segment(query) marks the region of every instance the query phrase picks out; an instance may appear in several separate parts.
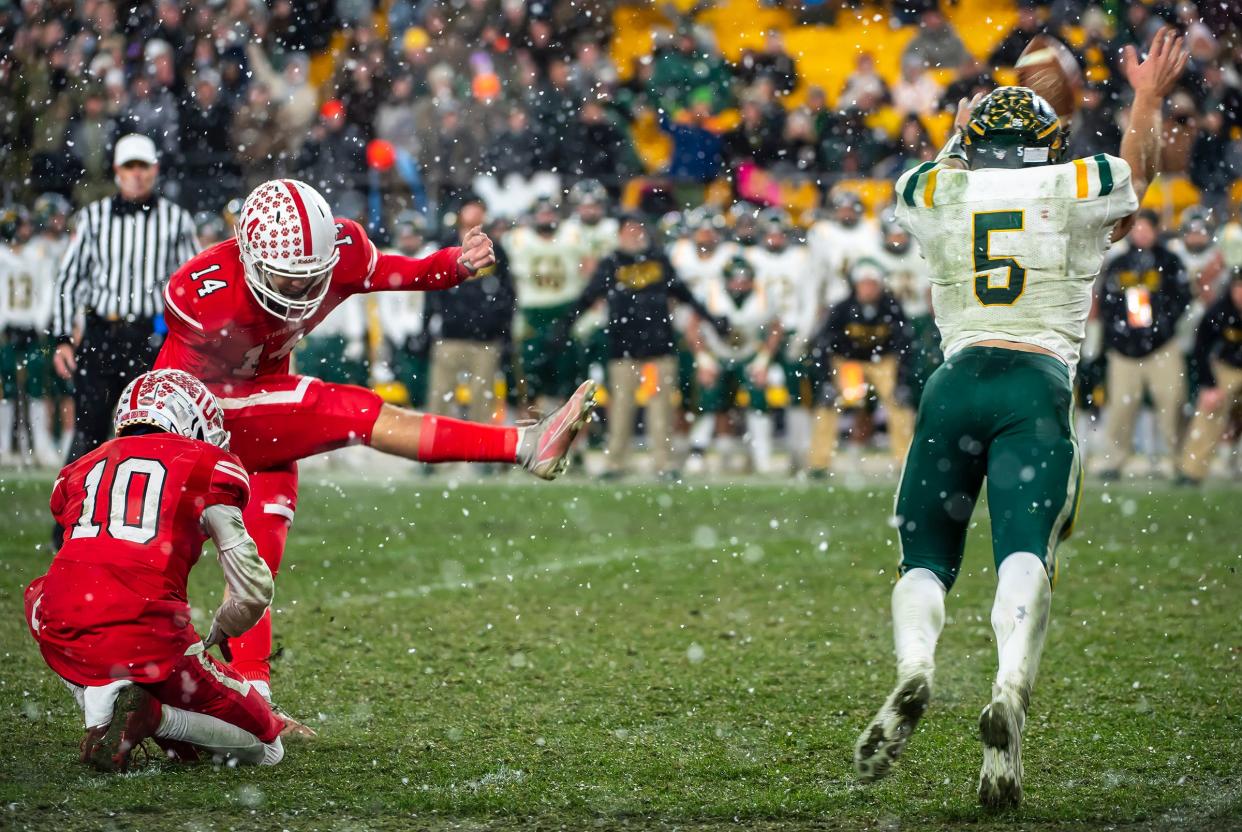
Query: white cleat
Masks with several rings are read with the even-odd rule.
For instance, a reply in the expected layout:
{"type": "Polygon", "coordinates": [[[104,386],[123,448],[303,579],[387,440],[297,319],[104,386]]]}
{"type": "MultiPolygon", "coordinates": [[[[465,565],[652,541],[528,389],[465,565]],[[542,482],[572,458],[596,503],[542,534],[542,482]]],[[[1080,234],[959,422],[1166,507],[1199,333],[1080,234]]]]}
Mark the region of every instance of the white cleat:
{"type": "Polygon", "coordinates": [[[597,385],[594,381],[584,381],[567,402],[555,411],[524,430],[519,446],[518,459],[521,466],[536,476],[546,480],[553,480],[568,468],[570,451],[576,436],[589,419],[596,404],[594,396],[597,385]]]}
{"type": "Polygon", "coordinates": [[[978,790],[980,803],[986,808],[995,810],[1018,807],[1022,799],[1021,731],[1024,719],[1021,709],[998,695],[982,712],[979,724],[983,750],[983,759],[978,790]]]}
{"type": "Polygon", "coordinates": [[[906,744],[930,702],[931,689],[929,676],[917,674],[900,681],[869,725],[859,737],[855,751],[855,766],[860,779],[865,782],[871,782],[886,776],[903,751],[906,744]]]}

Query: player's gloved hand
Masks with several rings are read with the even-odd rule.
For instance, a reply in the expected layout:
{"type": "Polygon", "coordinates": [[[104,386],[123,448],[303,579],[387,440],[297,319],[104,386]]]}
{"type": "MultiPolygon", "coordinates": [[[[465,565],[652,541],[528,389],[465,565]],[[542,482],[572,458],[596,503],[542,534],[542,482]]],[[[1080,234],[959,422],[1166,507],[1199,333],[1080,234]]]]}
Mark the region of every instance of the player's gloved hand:
{"type": "Polygon", "coordinates": [[[233,662],[233,657],[228,642],[229,636],[222,629],[217,621],[213,619],[208,635],[203,641],[205,649],[209,649],[213,646],[219,646],[219,652],[223,659],[228,662],[233,662]]]}
{"type": "Polygon", "coordinates": [[[480,270],[495,264],[496,260],[492,242],[478,225],[468,230],[463,237],[461,245],[461,252],[458,262],[459,266],[472,275],[477,274],[480,270]]]}

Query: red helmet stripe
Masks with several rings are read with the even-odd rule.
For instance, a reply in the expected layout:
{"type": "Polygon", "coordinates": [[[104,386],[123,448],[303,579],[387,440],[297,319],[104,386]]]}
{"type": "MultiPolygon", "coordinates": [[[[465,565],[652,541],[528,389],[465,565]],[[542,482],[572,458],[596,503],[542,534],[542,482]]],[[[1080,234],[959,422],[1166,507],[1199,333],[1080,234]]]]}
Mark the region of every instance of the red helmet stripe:
{"type": "Polygon", "coordinates": [[[140,379],[134,384],[129,405],[129,410],[135,410],[138,406],[138,400],[141,388],[145,382],[145,379],[140,379]]]}
{"type": "Polygon", "coordinates": [[[300,219],[303,244],[303,254],[309,257],[312,253],[312,239],[308,213],[301,195],[296,187],[287,180],[282,180],[282,184],[287,188],[292,197],[300,219]]]}

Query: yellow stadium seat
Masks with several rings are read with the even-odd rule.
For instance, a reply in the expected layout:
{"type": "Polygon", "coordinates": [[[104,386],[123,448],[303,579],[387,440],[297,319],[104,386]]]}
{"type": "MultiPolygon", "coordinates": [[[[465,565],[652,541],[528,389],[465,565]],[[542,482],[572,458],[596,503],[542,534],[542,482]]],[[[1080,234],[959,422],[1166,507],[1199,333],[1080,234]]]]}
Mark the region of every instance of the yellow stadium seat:
{"type": "Polygon", "coordinates": [[[876,216],[893,201],[893,183],[885,179],[868,179],[857,179],[843,180],[835,186],[834,190],[840,189],[857,194],[862,201],[869,216],[876,216]]]}
{"type": "Polygon", "coordinates": [[[1142,207],[1156,211],[1161,216],[1162,224],[1167,228],[1175,227],[1180,223],[1181,213],[1187,208],[1198,204],[1201,200],[1201,193],[1189,180],[1185,175],[1159,174],[1151,184],[1142,202],[1142,207]]]}

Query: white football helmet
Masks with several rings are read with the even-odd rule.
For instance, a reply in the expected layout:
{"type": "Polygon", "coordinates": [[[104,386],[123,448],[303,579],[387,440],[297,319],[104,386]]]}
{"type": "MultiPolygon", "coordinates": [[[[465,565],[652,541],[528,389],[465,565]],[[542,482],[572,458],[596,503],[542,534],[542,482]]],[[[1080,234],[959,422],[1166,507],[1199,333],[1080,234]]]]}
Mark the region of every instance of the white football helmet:
{"type": "Polygon", "coordinates": [[[118,434],[123,427],[139,424],[151,425],[165,431],[205,442],[227,450],[230,436],[224,428],[222,410],[215,397],[199,379],[183,370],[159,369],[142,374],[129,383],[122,394],[114,414],[114,426],[118,434]]]}
{"type": "Polygon", "coordinates": [[[236,237],[247,283],[258,302],[266,311],[285,321],[301,321],[315,314],[328,292],[332,272],[339,258],[334,218],[325,200],[314,188],[299,180],[281,179],[266,182],[255,189],[244,201],[236,226],[236,237]],[[290,297],[280,292],[271,282],[272,277],[308,280],[304,290],[297,296],[290,297]]]}

